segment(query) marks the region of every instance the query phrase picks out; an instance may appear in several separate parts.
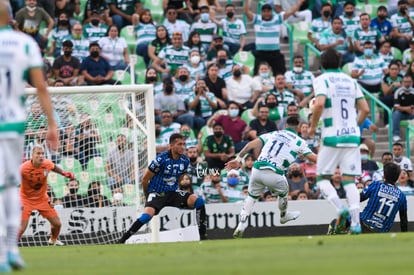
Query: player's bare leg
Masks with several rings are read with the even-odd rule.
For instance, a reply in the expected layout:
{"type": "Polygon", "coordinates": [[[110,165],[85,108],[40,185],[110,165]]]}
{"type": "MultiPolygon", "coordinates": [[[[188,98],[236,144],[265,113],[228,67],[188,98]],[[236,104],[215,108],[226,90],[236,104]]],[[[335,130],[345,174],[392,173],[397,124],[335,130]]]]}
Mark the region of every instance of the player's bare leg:
{"type": "Polygon", "coordinates": [[[50,244],[48,245],[62,246],[65,244],[58,240],[58,237],[60,232],[61,226],[61,222],[58,216],[54,217],[48,218],[49,223],[50,221],[51,227],[51,236],[48,242],[50,244]]]}
{"type": "Polygon", "coordinates": [[[4,207],[3,208],[4,203],[3,199],[3,195],[4,194],[0,193],[0,273],[7,273],[11,272],[11,268],[8,262],[7,257],[6,234],[6,215],[4,207]]]}

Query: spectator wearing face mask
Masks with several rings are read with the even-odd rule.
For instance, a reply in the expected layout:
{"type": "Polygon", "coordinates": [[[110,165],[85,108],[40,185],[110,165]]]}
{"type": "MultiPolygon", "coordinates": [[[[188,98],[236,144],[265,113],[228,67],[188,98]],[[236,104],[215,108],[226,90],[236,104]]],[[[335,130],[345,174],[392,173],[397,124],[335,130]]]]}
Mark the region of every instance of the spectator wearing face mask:
{"type": "Polygon", "coordinates": [[[306,98],[311,95],[313,91],[312,82],[313,84],[314,77],[313,73],[304,69],[304,59],[301,55],[296,55],[293,60],[293,68],[285,73],[286,85],[290,91],[294,91],[295,89],[295,94],[302,92],[306,98]]]}
{"type": "Polygon", "coordinates": [[[79,183],[77,179],[73,179],[68,182],[67,181],[67,186],[69,193],[63,197],[63,204],[64,208],[77,208],[84,207],[84,198],[82,195],[78,194],[79,187],[79,183]]]}
{"type": "Polygon", "coordinates": [[[307,179],[304,174],[301,166],[297,163],[292,163],[288,171],[287,178],[289,186],[289,197],[292,199],[297,199],[299,192],[304,191],[305,191],[308,196],[310,193],[309,183],[308,183],[307,179]]]}
{"type": "Polygon", "coordinates": [[[107,197],[101,194],[101,190],[100,187],[101,185],[99,181],[92,181],[88,186],[88,194],[86,198],[85,197],[84,205],[85,207],[98,208],[106,207],[111,205],[111,204],[107,197]]]}
{"type": "Polygon", "coordinates": [[[94,42],[98,42],[99,40],[100,39],[106,36],[108,29],[108,25],[105,24],[100,21],[98,12],[96,10],[92,11],[91,17],[89,23],[84,24],[83,29],[83,33],[86,39],[88,39],[90,43],[94,42]]]}
{"type": "Polygon", "coordinates": [[[360,148],[361,162],[361,170],[364,171],[368,172],[371,177],[375,171],[379,169],[379,168],[375,161],[370,160],[369,157],[369,150],[367,145],[363,144],[361,144],[359,148],[360,148]]]}
{"type": "Polygon", "coordinates": [[[227,198],[229,203],[240,202],[245,201],[243,200],[247,197],[246,196],[243,191],[243,185],[239,184],[240,180],[239,175],[240,177],[240,173],[238,170],[232,169],[227,174],[227,185],[224,192],[225,197],[227,198]]]}
{"type": "Polygon", "coordinates": [[[190,51],[189,62],[190,63],[184,64],[184,66],[188,71],[190,75],[191,80],[196,81],[202,78],[206,73],[206,62],[201,60],[201,56],[199,51],[197,49],[193,49],[190,51]]]}
{"type": "Polygon", "coordinates": [[[201,34],[200,35],[200,39],[204,50],[207,50],[209,47],[213,37],[217,32],[217,24],[210,19],[209,8],[208,6],[201,6],[200,9],[200,19],[192,24],[191,27],[190,31],[196,31],[201,34]]]}
{"type": "Polygon", "coordinates": [[[261,93],[261,88],[253,79],[253,78],[246,74],[243,74],[241,65],[235,64],[232,69],[232,76],[226,80],[226,85],[228,97],[229,101],[234,101],[239,104],[247,108],[252,108],[257,100],[261,93]]]}
{"type": "Polygon", "coordinates": [[[219,123],[223,125],[224,129],[224,134],[230,136],[234,143],[236,153],[240,151],[248,141],[244,140],[247,138],[247,125],[240,117],[240,108],[238,104],[234,101],[229,103],[228,108],[228,115],[215,115],[209,120],[207,124],[210,125],[214,123],[219,123]]]}

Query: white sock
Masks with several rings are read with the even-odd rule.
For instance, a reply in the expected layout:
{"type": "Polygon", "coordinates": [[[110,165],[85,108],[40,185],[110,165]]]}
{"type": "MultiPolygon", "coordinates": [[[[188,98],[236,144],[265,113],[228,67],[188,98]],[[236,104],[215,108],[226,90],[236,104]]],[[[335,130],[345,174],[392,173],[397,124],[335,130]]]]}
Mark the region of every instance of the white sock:
{"type": "Polygon", "coordinates": [[[255,199],[249,196],[248,195],[244,202],[243,208],[242,208],[240,216],[240,220],[241,222],[245,222],[250,214],[251,214],[253,207],[256,201],[255,199]]]}
{"type": "Polygon", "coordinates": [[[278,199],[278,205],[280,212],[280,217],[284,217],[285,216],[288,204],[288,200],[287,195],[283,197],[279,196],[278,199]]]}
{"type": "Polygon", "coordinates": [[[331,203],[336,209],[338,213],[344,208],[344,204],[343,203],[338,196],[336,191],[329,180],[325,179],[322,180],[317,182],[317,184],[323,195],[327,200],[331,202],[331,203]]]}
{"type": "Polygon", "coordinates": [[[6,234],[6,218],[4,206],[4,201],[3,199],[4,193],[0,192],[0,264],[5,263],[7,259],[6,234]]]}
{"type": "Polygon", "coordinates": [[[17,187],[13,187],[11,188],[6,188],[4,191],[5,199],[4,197],[5,203],[6,212],[7,220],[7,247],[8,251],[10,251],[14,253],[18,253],[18,234],[20,225],[21,209],[19,194],[19,191],[17,187]]]}
{"type": "Polygon", "coordinates": [[[351,183],[352,184],[348,184],[344,185],[344,189],[346,192],[346,194],[349,206],[349,209],[351,217],[351,226],[353,226],[360,223],[360,195],[356,187],[356,185],[351,183]]]}

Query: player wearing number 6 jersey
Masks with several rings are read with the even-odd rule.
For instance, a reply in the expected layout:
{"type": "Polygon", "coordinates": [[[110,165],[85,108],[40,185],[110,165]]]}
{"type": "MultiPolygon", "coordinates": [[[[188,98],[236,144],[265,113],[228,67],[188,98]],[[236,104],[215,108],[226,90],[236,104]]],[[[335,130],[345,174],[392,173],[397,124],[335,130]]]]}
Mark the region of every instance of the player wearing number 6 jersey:
{"type": "Polygon", "coordinates": [[[142,184],[144,193],[147,199],[143,213],[131,226],[127,232],[125,232],[118,243],[124,243],[144,225],[150,221],[154,215],[157,215],[164,207],[168,206],[180,208],[196,208],[199,219],[199,230],[201,239],[205,239],[206,229],[206,215],[204,201],[201,197],[178,189],[178,183],[186,173],[190,160],[184,155],[185,147],[185,141],[183,135],[175,133],[171,135],[169,142],[170,150],[160,153],[149,165],[142,179],[142,184]]]}
{"type": "Polygon", "coordinates": [[[356,81],[340,71],[339,67],[341,63],[341,55],[333,49],[329,49],[322,54],[321,59],[321,64],[325,72],[315,79],[313,85],[315,96],[311,125],[308,131],[310,137],[314,136],[319,122],[321,119],[321,147],[318,153],[317,168],[317,183],[322,193],[335,207],[339,214],[337,226],[337,230],[342,230],[345,226],[345,222],[348,215],[351,214],[351,233],[357,234],[361,232],[361,228],[359,218],[359,194],[354,181],[354,176],[361,176],[360,153],[359,149],[360,139],[360,131],[358,125],[362,124],[369,112],[369,107],[356,81]],[[329,180],[338,166],[341,171],[343,179],[342,183],[346,192],[349,208],[343,204],[329,180]]]}
{"type": "Polygon", "coordinates": [[[262,193],[266,187],[273,193],[279,196],[278,203],[280,214],[280,222],[283,224],[291,220],[299,218],[300,212],[296,211],[288,212],[287,209],[289,188],[285,173],[291,163],[295,161],[300,153],[310,160],[316,162],[317,157],[308,147],[306,142],[296,134],[296,130],[299,124],[299,118],[296,116],[289,116],[286,122],[286,129],[281,131],[276,131],[262,135],[258,138],[248,143],[240,152],[237,158],[231,161],[226,164],[226,169],[238,169],[242,159],[251,149],[261,149],[261,153],[253,165],[252,173],[248,187],[248,196],[245,200],[240,216],[240,221],[233,235],[236,238],[240,238],[248,225],[248,218],[252,211],[254,204],[262,193]]]}
{"type": "Polygon", "coordinates": [[[12,30],[8,25],[10,17],[8,4],[4,0],[0,0],[0,272],[10,272],[11,268],[18,269],[24,268],[24,263],[19,253],[17,244],[20,219],[20,203],[18,191],[21,176],[19,168],[23,151],[23,143],[25,127],[26,112],[23,99],[25,94],[25,81],[29,75],[37,90],[38,97],[48,121],[48,131],[47,138],[50,149],[57,149],[58,143],[58,135],[56,122],[53,118],[52,106],[46,87],[43,72],[43,63],[38,46],[32,38],[20,32],[12,30]]]}

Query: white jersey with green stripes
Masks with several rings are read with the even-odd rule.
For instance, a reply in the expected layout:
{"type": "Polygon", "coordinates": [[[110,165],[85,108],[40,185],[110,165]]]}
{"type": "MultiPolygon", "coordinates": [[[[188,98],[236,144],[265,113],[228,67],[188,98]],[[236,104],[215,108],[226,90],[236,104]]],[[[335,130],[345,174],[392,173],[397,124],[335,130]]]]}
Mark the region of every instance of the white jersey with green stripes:
{"type": "Polygon", "coordinates": [[[321,75],[315,78],[313,86],[315,93],[315,97],[322,96],[326,98],[324,109],[321,116],[322,126],[322,131],[321,136],[323,145],[335,147],[357,147],[360,143],[360,129],[357,123],[357,118],[356,101],[364,97],[356,81],[349,76],[339,71],[328,70],[321,75]]]}
{"type": "Polygon", "coordinates": [[[307,155],[312,153],[305,141],[301,138],[292,130],[288,128],[280,131],[275,131],[261,135],[259,138],[262,142],[263,146],[260,154],[253,166],[257,169],[269,169],[280,175],[284,175],[290,164],[296,160],[299,154],[307,155]]]}
{"type": "Polygon", "coordinates": [[[43,62],[38,45],[31,37],[21,32],[15,31],[8,27],[1,27],[0,30],[0,139],[10,137],[10,135],[23,134],[25,129],[26,111],[24,107],[25,83],[27,79],[30,68],[43,68],[43,62]]]}

